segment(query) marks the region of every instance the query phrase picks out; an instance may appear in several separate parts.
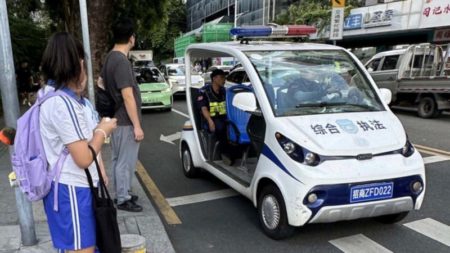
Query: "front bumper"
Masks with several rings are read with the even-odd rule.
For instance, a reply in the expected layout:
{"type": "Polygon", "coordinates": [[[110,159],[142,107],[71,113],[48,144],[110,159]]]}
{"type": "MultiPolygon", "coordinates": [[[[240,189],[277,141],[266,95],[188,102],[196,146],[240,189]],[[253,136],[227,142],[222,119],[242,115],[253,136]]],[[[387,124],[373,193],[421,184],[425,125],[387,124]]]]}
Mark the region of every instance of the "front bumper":
{"type": "Polygon", "coordinates": [[[172,106],[172,96],[171,92],[166,92],[154,91],[152,92],[143,92],[141,93],[142,105],[141,109],[152,109],[171,108],[172,106]]]}
{"type": "Polygon", "coordinates": [[[424,194],[425,186],[420,192],[416,193],[411,189],[414,182],[421,182],[424,186],[424,180],[418,175],[404,177],[377,181],[363,182],[329,185],[319,185],[312,188],[305,196],[303,200],[303,205],[311,211],[311,215],[308,223],[334,222],[340,220],[350,220],[368,217],[372,217],[391,214],[413,210],[417,200],[420,195],[424,194]],[[393,191],[392,198],[377,200],[368,200],[364,202],[351,203],[351,188],[362,185],[369,185],[384,182],[393,182],[393,191]],[[316,202],[312,203],[308,203],[307,196],[314,192],[318,197],[316,202]]]}

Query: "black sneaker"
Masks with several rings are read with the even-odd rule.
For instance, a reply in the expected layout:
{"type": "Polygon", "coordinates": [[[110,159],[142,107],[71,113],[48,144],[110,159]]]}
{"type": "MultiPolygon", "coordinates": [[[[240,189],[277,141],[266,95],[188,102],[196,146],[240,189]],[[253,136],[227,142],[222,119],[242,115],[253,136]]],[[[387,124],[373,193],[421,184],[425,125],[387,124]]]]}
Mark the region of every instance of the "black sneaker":
{"type": "Polygon", "coordinates": [[[117,205],[117,208],[120,210],[132,212],[141,212],[143,210],[142,206],[141,206],[130,200],[128,200],[121,204],[117,205]]]}
{"type": "MultiPolygon", "coordinates": [[[[136,195],[130,194],[131,198],[131,201],[136,202],[138,200],[138,196],[136,195]]],[[[117,204],[117,198],[114,198],[113,200],[114,204],[117,204]]]]}

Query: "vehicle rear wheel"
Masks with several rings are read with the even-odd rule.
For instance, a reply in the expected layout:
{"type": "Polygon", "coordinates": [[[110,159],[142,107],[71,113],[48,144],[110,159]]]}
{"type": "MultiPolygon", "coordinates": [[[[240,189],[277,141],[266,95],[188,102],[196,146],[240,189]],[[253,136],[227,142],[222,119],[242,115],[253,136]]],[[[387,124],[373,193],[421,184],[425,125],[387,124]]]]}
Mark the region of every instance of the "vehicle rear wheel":
{"type": "Polygon", "coordinates": [[[374,217],[374,219],[378,222],[385,224],[392,224],[398,222],[402,220],[407,216],[409,212],[407,211],[405,212],[403,212],[395,214],[385,215],[377,217],[374,217]]]}
{"type": "Polygon", "coordinates": [[[183,171],[186,177],[190,178],[194,178],[197,177],[200,172],[200,169],[194,166],[192,159],[191,153],[187,145],[183,143],[182,148],[182,152],[181,150],[182,157],[181,162],[182,160],[182,165],[183,171]]]}
{"type": "Polygon", "coordinates": [[[274,185],[269,185],[263,188],[258,198],[258,212],[259,220],[265,234],[271,238],[277,240],[286,238],[291,236],[295,231],[295,227],[289,225],[287,215],[285,203],[281,193],[279,189],[274,185]]]}
{"type": "Polygon", "coordinates": [[[437,107],[437,105],[433,97],[422,97],[420,100],[418,107],[418,113],[419,117],[426,118],[431,118],[435,117],[439,115],[439,111],[437,107]]]}

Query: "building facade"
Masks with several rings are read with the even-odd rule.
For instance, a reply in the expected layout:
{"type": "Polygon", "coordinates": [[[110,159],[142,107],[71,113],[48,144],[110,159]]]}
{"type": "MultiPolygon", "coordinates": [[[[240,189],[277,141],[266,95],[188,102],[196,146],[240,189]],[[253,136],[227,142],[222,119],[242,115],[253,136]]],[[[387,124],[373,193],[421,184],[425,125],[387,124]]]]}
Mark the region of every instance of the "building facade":
{"type": "Polygon", "coordinates": [[[186,0],[187,16],[187,26],[188,30],[193,30],[200,27],[203,24],[221,17],[225,20],[223,21],[233,23],[235,20],[235,9],[237,6],[236,13],[236,21],[237,25],[263,25],[274,21],[277,15],[288,10],[289,5],[295,2],[299,2],[299,0],[186,0]]]}

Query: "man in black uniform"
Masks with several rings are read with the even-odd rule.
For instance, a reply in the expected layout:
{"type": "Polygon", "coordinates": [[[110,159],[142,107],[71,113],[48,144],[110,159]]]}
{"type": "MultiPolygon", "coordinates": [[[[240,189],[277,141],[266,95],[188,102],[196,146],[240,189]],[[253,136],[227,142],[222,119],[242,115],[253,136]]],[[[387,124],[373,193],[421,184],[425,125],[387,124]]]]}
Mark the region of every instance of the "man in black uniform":
{"type": "Polygon", "coordinates": [[[218,140],[222,158],[227,165],[232,165],[233,159],[230,155],[230,150],[227,138],[227,132],[226,123],[227,119],[226,104],[226,92],[224,86],[226,73],[220,69],[215,69],[210,75],[212,83],[202,88],[198,97],[197,98],[197,108],[201,111],[202,119],[202,127],[215,135],[218,140]]]}

